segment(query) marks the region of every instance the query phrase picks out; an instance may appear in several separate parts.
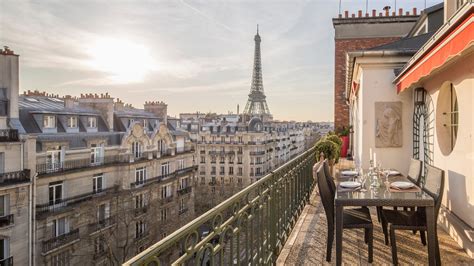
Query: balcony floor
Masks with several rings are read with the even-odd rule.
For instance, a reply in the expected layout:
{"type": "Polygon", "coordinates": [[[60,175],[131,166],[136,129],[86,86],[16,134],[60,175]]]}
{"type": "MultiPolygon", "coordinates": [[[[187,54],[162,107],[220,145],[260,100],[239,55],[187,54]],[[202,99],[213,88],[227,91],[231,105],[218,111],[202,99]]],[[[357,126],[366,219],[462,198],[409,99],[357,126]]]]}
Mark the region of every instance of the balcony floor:
{"type": "MultiPolygon", "coordinates": [[[[333,246],[331,263],[325,262],[327,231],[326,219],[324,210],[317,193],[317,188],[312,192],[310,203],[304,209],[296,225],[278,258],[277,265],[308,265],[335,264],[336,258],[335,242],[333,246]]],[[[398,257],[400,265],[409,264],[427,264],[428,260],[427,255],[427,248],[422,245],[418,234],[414,235],[408,231],[397,231],[397,239],[398,257]]],[[[343,264],[356,265],[368,265],[367,245],[363,241],[364,236],[362,229],[345,229],[343,233],[343,264]]],[[[438,227],[439,241],[442,263],[448,265],[474,265],[474,259],[471,259],[445,231],[438,227]]],[[[375,208],[371,208],[374,225],[374,251],[373,258],[376,265],[392,263],[390,246],[386,246],[383,241],[383,233],[375,213],[375,208]]],[[[347,168],[347,162],[342,161],[341,168],[347,168]]]]}

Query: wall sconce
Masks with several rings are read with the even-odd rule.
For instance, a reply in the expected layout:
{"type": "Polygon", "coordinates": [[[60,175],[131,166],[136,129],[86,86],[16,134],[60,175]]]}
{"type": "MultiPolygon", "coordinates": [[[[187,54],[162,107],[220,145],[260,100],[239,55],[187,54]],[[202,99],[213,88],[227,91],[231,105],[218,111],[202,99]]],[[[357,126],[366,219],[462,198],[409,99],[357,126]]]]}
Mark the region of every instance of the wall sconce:
{"type": "Polygon", "coordinates": [[[415,105],[424,105],[425,103],[425,94],[426,92],[423,87],[419,87],[421,88],[416,88],[414,93],[415,93],[414,97],[414,101],[415,105]]]}

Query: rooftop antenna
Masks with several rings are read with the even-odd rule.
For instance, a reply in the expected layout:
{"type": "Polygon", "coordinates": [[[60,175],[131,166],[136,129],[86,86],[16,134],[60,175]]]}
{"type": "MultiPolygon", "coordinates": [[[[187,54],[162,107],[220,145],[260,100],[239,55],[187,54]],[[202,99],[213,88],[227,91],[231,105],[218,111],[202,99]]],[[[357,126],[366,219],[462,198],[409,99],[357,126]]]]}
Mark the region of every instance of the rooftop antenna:
{"type": "Polygon", "coordinates": [[[394,0],[394,9],[396,12],[397,8],[397,2],[398,1],[394,0]]]}
{"type": "Polygon", "coordinates": [[[257,36],[259,33],[259,25],[257,23],[257,36]]]}
{"type": "Polygon", "coordinates": [[[341,0],[339,0],[339,15],[343,14],[341,12],[341,0]]]}
{"type": "Polygon", "coordinates": [[[364,13],[368,14],[368,0],[366,0],[366,12],[364,13]]]}

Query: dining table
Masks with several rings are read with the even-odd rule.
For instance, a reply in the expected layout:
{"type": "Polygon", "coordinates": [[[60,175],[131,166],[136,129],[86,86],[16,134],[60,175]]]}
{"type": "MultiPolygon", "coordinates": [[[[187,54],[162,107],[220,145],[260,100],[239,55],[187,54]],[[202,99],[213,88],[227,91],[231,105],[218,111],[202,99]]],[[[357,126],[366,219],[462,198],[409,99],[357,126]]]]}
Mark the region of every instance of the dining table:
{"type": "Polygon", "coordinates": [[[406,177],[400,174],[400,175],[389,176],[386,181],[386,177],[379,177],[379,186],[371,186],[370,177],[368,178],[363,186],[352,190],[343,188],[338,184],[345,179],[341,177],[336,180],[337,186],[335,198],[336,215],[336,265],[342,265],[343,240],[343,209],[346,207],[360,207],[364,206],[385,207],[424,207],[426,211],[427,237],[429,265],[435,265],[439,264],[439,246],[438,246],[434,200],[432,197],[421,189],[416,192],[400,191],[395,191],[389,187],[391,182],[398,181],[409,181],[406,177]]]}

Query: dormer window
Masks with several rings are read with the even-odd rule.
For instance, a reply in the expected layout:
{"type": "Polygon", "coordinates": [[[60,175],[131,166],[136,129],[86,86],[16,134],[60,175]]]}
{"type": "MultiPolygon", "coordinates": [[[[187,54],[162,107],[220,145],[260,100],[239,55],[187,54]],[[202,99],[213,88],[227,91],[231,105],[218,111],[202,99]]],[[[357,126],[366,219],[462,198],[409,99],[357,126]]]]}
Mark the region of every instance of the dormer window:
{"type": "Polygon", "coordinates": [[[129,128],[134,122],[134,119],[129,119],[129,122],[128,120],[129,124],[128,123],[129,128]]]}
{"type": "Polygon", "coordinates": [[[67,127],[70,128],[77,128],[78,126],[78,118],[75,116],[70,116],[69,118],[68,116],[67,123],[67,127]]]}
{"type": "Polygon", "coordinates": [[[87,120],[87,127],[90,128],[97,128],[97,118],[95,117],[88,117],[87,120]]]}
{"type": "Polygon", "coordinates": [[[132,143],[132,153],[135,158],[141,158],[142,154],[142,146],[140,142],[137,141],[132,143]]]}
{"type": "Polygon", "coordinates": [[[43,127],[46,128],[56,128],[56,117],[52,115],[45,115],[43,119],[43,127]]]}
{"type": "Polygon", "coordinates": [[[147,129],[148,123],[148,122],[145,118],[143,121],[143,126],[146,130],[147,129]]]}

